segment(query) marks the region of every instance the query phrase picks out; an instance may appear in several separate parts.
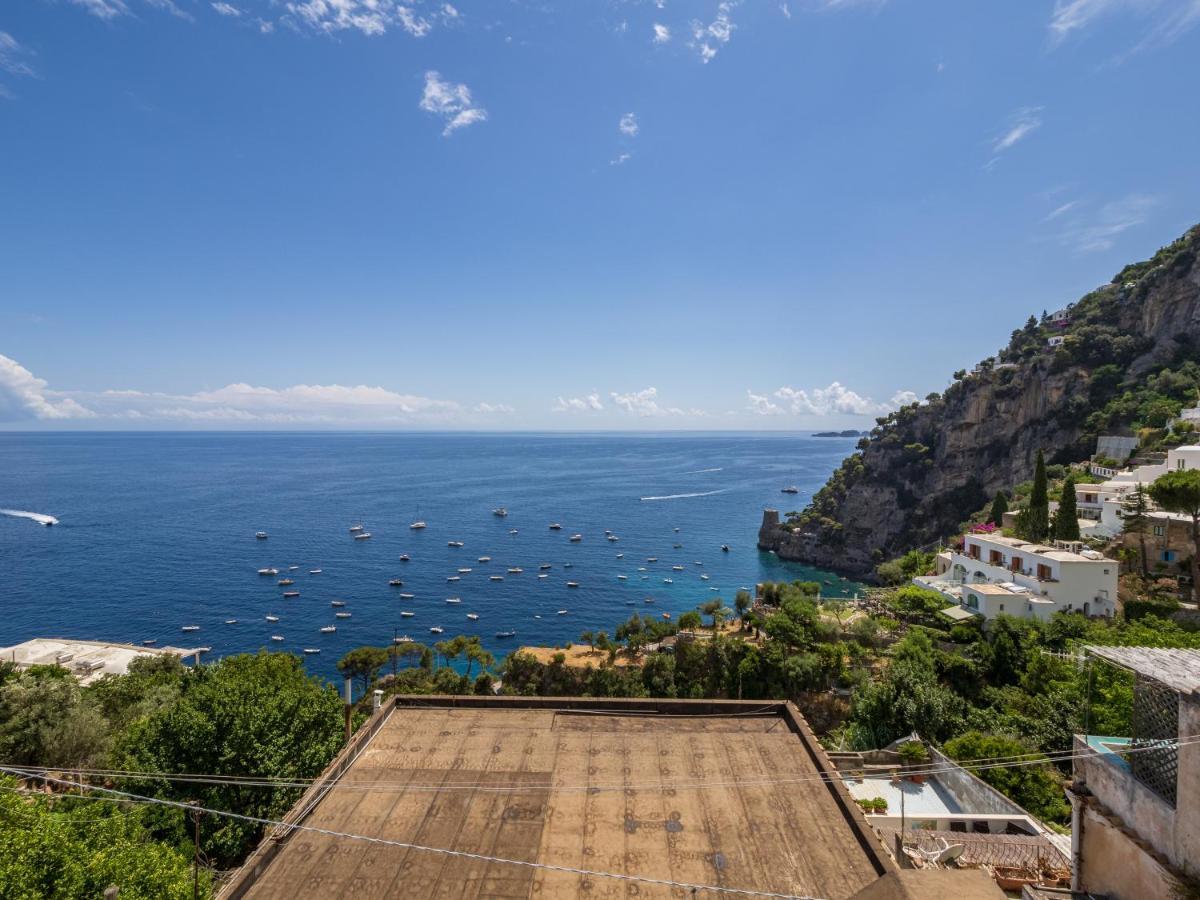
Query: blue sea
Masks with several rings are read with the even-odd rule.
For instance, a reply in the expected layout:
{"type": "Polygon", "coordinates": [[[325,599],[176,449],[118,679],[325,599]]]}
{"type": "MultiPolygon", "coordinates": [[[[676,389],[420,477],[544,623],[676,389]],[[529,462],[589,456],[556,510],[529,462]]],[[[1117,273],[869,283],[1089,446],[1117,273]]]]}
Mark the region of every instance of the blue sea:
{"type": "Polygon", "coordinates": [[[304,658],[311,673],[333,677],[337,658],[356,645],[387,645],[397,633],[423,642],[475,633],[498,657],[522,644],[566,644],[585,630],[610,631],[633,612],[677,615],[717,596],[731,605],[737,589],[768,579],[818,579],[828,594],[851,594],[861,586],[756,550],[756,535],[765,505],[789,510],[804,505],[853,446],[854,439],[771,434],[75,433],[0,433],[0,539],[0,647],[42,635],[208,648],[216,655],[258,650],[322,651],[304,658]],[[46,527],[13,511],[55,516],[58,526],[46,527]],[[356,541],[348,529],[360,522],[372,537],[356,541]],[[332,600],[343,600],[351,618],[336,619],[332,600]],[[257,575],[264,566],[280,569],[277,578],[257,575]],[[798,497],[779,493],[786,484],[801,488],[798,497]],[[419,532],[407,527],[418,518],[429,525],[419,532]],[[512,630],[516,638],[498,639],[495,632],[512,630]]]}

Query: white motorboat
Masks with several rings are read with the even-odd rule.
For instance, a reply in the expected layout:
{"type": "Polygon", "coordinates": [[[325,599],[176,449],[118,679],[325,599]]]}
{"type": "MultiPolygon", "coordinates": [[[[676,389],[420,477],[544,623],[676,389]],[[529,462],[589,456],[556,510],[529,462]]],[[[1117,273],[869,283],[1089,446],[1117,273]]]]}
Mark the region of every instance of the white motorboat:
{"type": "Polygon", "coordinates": [[[570,536],[569,541],[577,543],[582,541],[583,538],[581,534],[574,534],[570,536]]]}
{"type": "Polygon", "coordinates": [[[468,574],[473,570],[469,567],[461,567],[456,571],[460,574],[468,574]]]}
{"type": "Polygon", "coordinates": [[[142,641],[142,646],[152,646],[157,643],[157,639],[147,639],[142,641]]]}
{"type": "Polygon", "coordinates": [[[432,634],[442,634],[445,630],[439,626],[433,626],[429,629],[432,634]]]}
{"type": "Polygon", "coordinates": [[[548,579],[549,575],[544,573],[537,575],[538,579],[548,579]]]}
{"type": "Polygon", "coordinates": [[[338,600],[334,600],[330,602],[332,607],[342,607],[346,606],[345,601],[338,600]]]}
{"type": "Polygon", "coordinates": [[[309,575],[315,575],[322,574],[322,569],[318,568],[309,570],[309,575]]]}
{"type": "Polygon", "coordinates": [[[491,561],[491,556],[480,556],[477,561],[480,563],[487,563],[491,561]]]}
{"type": "Polygon", "coordinates": [[[446,598],[445,602],[448,604],[461,604],[461,598],[457,597],[449,597],[451,598],[446,598]]]}
{"type": "Polygon", "coordinates": [[[511,535],[516,535],[519,533],[518,529],[514,528],[510,529],[508,533],[511,535]]]}
{"type": "Polygon", "coordinates": [[[354,535],[354,540],[367,540],[371,538],[371,534],[368,532],[363,532],[358,534],[354,535]]]}
{"type": "Polygon", "coordinates": [[[475,613],[468,613],[466,617],[470,620],[474,621],[479,619],[479,615],[475,613]]]}
{"type": "Polygon", "coordinates": [[[290,571],[295,571],[301,568],[297,565],[293,565],[288,567],[289,572],[290,571]]]}
{"type": "Polygon", "coordinates": [[[647,557],[647,562],[650,563],[654,563],[658,561],[658,557],[647,557]]]}
{"type": "Polygon", "coordinates": [[[507,631],[500,631],[495,633],[495,637],[499,639],[503,639],[508,638],[515,637],[517,632],[514,630],[507,631]]]}
{"type": "Polygon", "coordinates": [[[407,553],[399,555],[399,561],[406,562],[410,561],[410,557],[407,553]]]}
{"type": "Polygon", "coordinates": [[[607,536],[607,540],[611,542],[616,542],[620,539],[617,535],[611,534],[607,536]]]}
{"type": "Polygon", "coordinates": [[[498,517],[504,518],[508,515],[506,508],[502,507],[497,507],[492,510],[492,515],[498,517]]]}
{"type": "Polygon", "coordinates": [[[548,526],[550,530],[562,530],[562,525],[558,523],[552,523],[548,526]]]}
{"type": "Polygon", "coordinates": [[[410,530],[418,530],[425,529],[428,525],[423,521],[419,520],[410,524],[410,530]]]}
{"type": "Polygon", "coordinates": [[[265,617],[266,621],[274,623],[279,621],[279,617],[274,615],[266,615],[265,617]]]}
{"type": "Polygon", "coordinates": [[[617,576],[617,579],[622,581],[627,580],[627,576],[622,574],[617,576]]]}
{"type": "Polygon", "coordinates": [[[307,655],[311,655],[320,654],[321,650],[318,648],[304,648],[303,653],[307,655]]]}
{"type": "Polygon", "coordinates": [[[623,559],[624,557],[624,553],[617,553],[616,556],[617,559],[623,559]]]}
{"type": "Polygon", "coordinates": [[[673,584],[673,579],[669,578],[664,578],[663,581],[664,584],[673,584]]]}
{"type": "Polygon", "coordinates": [[[200,626],[196,625],[186,625],[181,627],[181,631],[186,632],[196,632],[200,630],[200,626]]]}
{"type": "Polygon", "coordinates": [[[701,574],[700,579],[705,581],[709,580],[709,576],[706,574],[701,574]]]}
{"type": "Polygon", "coordinates": [[[290,578],[283,578],[276,583],[280,586],[288,586],[294,584],[294,580],[290,578]]]}
{"type": "Polygon", "coordinates": [[[260,531],[255,534],[256,539],[260,540],[264,540],[268,539],[269,535],[265,532],[260,531]]]}
{"type": "Polygon", "coordinates": [[[320,628],[320,632],[326,634],[331,633],[335,633],[337,629],[335,625],[328,625],[320,628]]]}
{"type": "Polygon", "coordinates": [[[412,617],[416,614],[414,612],[406,610],[400,612],[401,617],[412,617]]]}
{"type": "Polygon", "coordinates": [[[506,571],[510,574],[521,574],[523,571],[523,569],[519,567],[509,567],[506,571]]]}
{"type": "Polygon", "coordinates": [[[464,541],[452,540],[447,542],[447,546],[451,548],[460,548],[464,546],[464,541]]]}
{"type": "Polygon", "coordinates": [[[233,618],[235,619],[231,619],[225,620],[224,624],[229,625],[233,625],[238,624],[239,619],[233,618]]]}
{"type": "Polygon", "coordinates": [[[270,640],[277,642],[281,642],[285,639],[280,635],[271,635],[270,640]]]}
{"type": "Polygon", "coordinates": [[[394,637],[393,641],[395,644],[399,644],[414,643],[413,639],[407,635],[400,636],[394,637]]]}
{"type": "Polygon", "coordinates": [[[410,600],[414,598],[414,594],[410,593],[403,592],[399,594],[400,599],[406,600],[410,600]]]}
{"type": "Polygon", "coordinates": [[[579,588],[579,583],[572,581],[568,581],[565,585],[569,588],[579,588]]]}
{"type": "Polygon", "coordinates": [[[457,582],[461,580],[460,576],[456,575],[446,577],[447,582],[457,582]]]}
{"type": "Polygon", "coordinates": [[[295,598],[300,596],[300,592],[293,590],[291,591],[285,591],[281,594],[285,598],[295,598]]]}
{"type": "Polygon", "coordinates": [[[671,567],[673,571],[684,571],[684,566],[680,565],[675,565],[671,567]]]}
{"type": "Polygon", "coordinates": [[[279,570],[277,568],[269,567],[257,570],[258,575],[263,576],[274,576],[279,574],[279,570]]]}
{"type": "Polygon", "coordinates": [[[352,613],[344,611],[340,611],[335,613],[335,617],[341,619],[351,618],[352,613]]]}
{"type": "Polygon", "coordinates": [[[351,534],[361,533],[365,530],[363,524],[355,524],[348,529],[351,534]]]}
{"type": "Polygon", "coordinates": [[[552,568],[552,565],[548,563],[540,564],[539,569],[544,570],[548,570],[552,568]]]}
{"type": "Polygon", "coordinates": [[[388,585],[391,586],[398,587],[403,586],[403,582],[400,578],[389,579],[388,585]]]}
{"type": "Polygon", "coordinates": [[[493,582],[499,582],[504,580],[503,577],[504,576],[496,575],[489,576],[489,580],[493,582]]]}
{"type": "Polygon", "coordinates": [[[562,609],[557,611],[557,614],[561,616],[564,615],[568,614],[568,610],[564,609],[562,609]]]}

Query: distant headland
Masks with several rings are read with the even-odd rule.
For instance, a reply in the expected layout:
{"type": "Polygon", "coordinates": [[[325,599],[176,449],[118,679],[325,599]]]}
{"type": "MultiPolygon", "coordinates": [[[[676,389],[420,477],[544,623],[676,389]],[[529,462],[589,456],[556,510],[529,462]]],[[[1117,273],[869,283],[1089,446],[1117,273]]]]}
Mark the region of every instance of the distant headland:
{"type": "Polygon", "coordinates": [[[833,431],[817,432],[813,433],[813,437],[860,437],[867,436],[869,432],[851,429],[840,431],[833,431]]]}

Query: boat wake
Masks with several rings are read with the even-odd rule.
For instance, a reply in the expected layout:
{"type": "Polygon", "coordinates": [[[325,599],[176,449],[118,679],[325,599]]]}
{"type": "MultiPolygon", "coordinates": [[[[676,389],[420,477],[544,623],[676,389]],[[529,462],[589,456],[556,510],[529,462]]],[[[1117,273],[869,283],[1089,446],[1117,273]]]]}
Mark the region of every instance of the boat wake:
{"type": "Polygon", "coordinates": [[[8,509],[0,509],[0,515],[4,515],[12,517],[29,519],[43,525],[50,526],[58,524],[59,520],[52,516],[33,512],[8,509]]]}
{"type": "Polygon", "coordinates": [[[715,467],[711,468],[706,468],[682,473],[686,475],[691,474],[698,474],[713,473],[723,471],[723,467],[715,467]]]}
{"type": "Polygon", "coordinates": [[[720,489],[711,491],[701,492],[683,493],[670,495],[656,496],[647,496],[638,498],[641,501],[657,501],[692,498],[701,497],[724,493],[726,489],[720,489]]]}

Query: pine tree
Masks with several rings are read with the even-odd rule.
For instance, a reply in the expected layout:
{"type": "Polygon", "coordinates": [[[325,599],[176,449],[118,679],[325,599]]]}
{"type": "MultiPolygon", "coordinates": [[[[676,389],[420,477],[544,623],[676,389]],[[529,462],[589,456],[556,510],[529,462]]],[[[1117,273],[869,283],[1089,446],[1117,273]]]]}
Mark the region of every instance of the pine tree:
{"type": "Polygon", "coordinates": [[[1135,489],[1127,493],[1121,502],[1120,516],[1126,533],[1136,534],[1138,538],[1140,563],[1143,578],[1149,578],[1149,563],[1146,546],[1146,533],[1149,523],[1150,502],[1143,485],[1139,482],[1135,489]]]}
{"type": "Polygon", "coordinates": [[[1074,476],[1069,472],[1062,485],[1062,493],[1055,521],[1054,537],[1058,540],[1065,541],[1080,541],[1080,532],[1078,524],[1077,499],[1074,476]]]}
{"type": "Polygon", "coordinates": [[[1007,498],[1003,491],[998,491],[993,501],[987,521],[998,527],[1003,527],[1003,515],[1008,511],[1007,498]]]}
{"type": "Polygon", "coordinates": [[[1043,453],[1040,449],[1036,456],[1035,472],[1032,490],[1026,506],[1018,518],[1018,532],[1020,537],[1031,542],[1045,541],[1049,533],[1049,507],[1046,471],[1043,453]]]}

